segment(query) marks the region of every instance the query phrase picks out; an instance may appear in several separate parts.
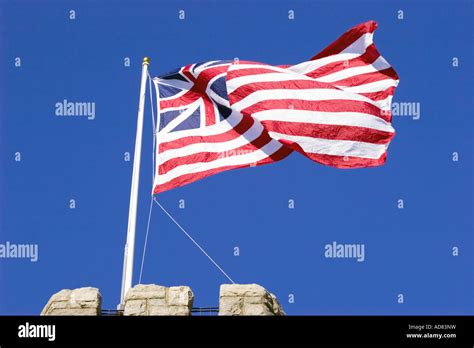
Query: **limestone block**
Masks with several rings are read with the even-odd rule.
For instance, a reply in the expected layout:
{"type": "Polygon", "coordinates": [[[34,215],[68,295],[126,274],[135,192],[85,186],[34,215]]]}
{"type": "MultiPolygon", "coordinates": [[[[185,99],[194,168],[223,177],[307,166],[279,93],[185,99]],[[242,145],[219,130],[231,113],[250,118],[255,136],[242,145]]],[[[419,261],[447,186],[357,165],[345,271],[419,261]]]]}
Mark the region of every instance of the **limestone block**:
{"type": "Polygon", "coordinates": [[[148,305],[152,307],[157,306],[166,306],[168,302],[167,302],[166,298],[158,299],[154,299],[152,298],[147,300],[148,305]]]}
{"type": "Polygon", "coordinates": [[[267,292],[265,288],[257,284],[222,284],[220,288],[220,296],[222,297],[233,296],[258,297],[265,296],[267,292]]]}
{"type": "Polygon", "coordinates": [[[149,285],[138,285],[128,291],[125,300],[124,315],[128,316],[132,315],[139,316],[167,315],[172,316],[191,315],[191,311],[193,303],[194,297],[192,290],[186,286],[175,286],[170,288],[157,285],[151,284],[149,285]]]}
{"type": "Polygon", "coordinates": [[[169,305],[178,306],[184,306],[189,307],[191,308],[194,300],[194,296],[192,290],[187,286],[176,286],[174,287],[170,287],[168,291],[168,301],[169,305]]]}
{"type": "Polygon", "coordinates": [[[163,300],[166,296],[167,287],[151,284],[147,285],[139,284],[129,290],[126,295],[125,300],[144,299],[149,299],[153,298],[160,299],[161,297],[163,300]]]}
{"type": "Polygon", "coordinates": [[[257,284],[223,284],[220,289],[219,308],[219,315],[261,315],[265,316],[278,315],[285,315],[275,296],[270,293],[264,288],[257,284]]]}
{"type": "Polygon", "coordinates": [[[66,289],[60,291],[52,296],[42,311],[41,315],[97,315],[101,315],[101,310],[102,298],[97,288],[86,287],[72,290],[66,289]]]}
{"type": "Polygon", "coordinates": [[[221,297],[219,301],[219,315],[243,315],[243,307],[244,301],[243,297],[221,297]]]}
{"type": "Polygon", "coordinates": [[[273,313],[278,316],[286,315],[286,314],[283,310],[283,309],[280,304],[278,300],[274,294],[270,294],[272,298],[273,308],[273,313]]]}
{"type": "Polygon", "coordinates": [[[181,306],[171,306],[167,305],[165,306],[158,306],[150,307],[147,315],[154,316],[188,316],[190,315],[190,311],[187,307],[181,306]]]}
{"type": "Polygon", "coordinates": [[[147,301],[143,299],[135,300],[127,300],[125,303],[124,312],[122,313],[126,316],[133,316],[146,315],[147,305],[147,301]]]}
{"type": "Polygon", "coordinates": [[[92,308],[78,309],[68,308],[64,308],[66,309],[56,309],[53,311],[40,315],[49,316],[97,316],[101,313],[96,311],[98,310],[92,308]]]}
{"type": "Polygon", "coordinates": [[[273,311],[265,304],[249,304],[244,307],[244,313],[245,315],[254,316],[269,316],[274,315],[273,311]]]}

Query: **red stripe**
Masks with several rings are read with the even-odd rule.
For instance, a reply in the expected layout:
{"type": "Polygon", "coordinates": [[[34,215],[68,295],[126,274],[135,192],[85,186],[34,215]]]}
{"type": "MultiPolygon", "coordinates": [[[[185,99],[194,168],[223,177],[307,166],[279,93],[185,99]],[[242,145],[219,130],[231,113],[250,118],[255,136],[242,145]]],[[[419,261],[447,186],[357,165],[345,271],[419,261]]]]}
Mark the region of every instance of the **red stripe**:
{"type": "Polygon", "coordinates": [[[385,144],[390,142],[394,135],[394,132],[387,132],[370,128],[353,126],[332,125],[297,122],[269,121],[262,121],[263,124],[268,132],[275,132],[290,135],[304,136],[308,137],[335,140],[345,140],[356,141],[375,144],[385,144]]]}
{"type": "Polygon", "coordinates": [[[223,142],[231,140],[238,137],[243,134],[252,127],[255,121],[252,117],[243,117],[241,121],[233,128],[223,133],[218,134],[214,135],[202,136],[192,136],[184,137],[179,139],[161,143],[159,145],[159,153],[169,150],[176,149],[192,144],[199,143],[212,143],[223,142]]]}
{"type": "Polygon", "coordinates": [[[374,101],[384,100],[390,96],[394,96],[393,95],[395,91],[395,87],[393,86],[384,90],[375,92],[365,93],[359,93],[359,94],[368,98],[374,101]]]}
{"type": "Polygon", "coordinates": [[[379,166],[385,163],[386,159],[386,153],[383,153],[379,159],[372,159],[356,157],[348,156],[338,156],[319,154],[313,154],[309,153],[305,155],[314,161],[324,165],[326,165],[342,169],[361,168],[379,166]]]}
{"type": "Polygon", "coordinates": [[[290,149],[283,146],[281,148],[269,156],[255,163],[246,164],[229,166],[221,167],[197,173],[185,174],[174,179],[164,184],[160,185],[156,185],[153,192],[155,194],[185,185],[204,178],[221,172],[233,169],[262,165],[272,163],[283,159],[289,155],[293,151],[290,149]]]}
{"type": "Polygon", "coordinates": [[[228,97],[232,99],[232,103],[236,103],[254,92],[261,90],[284,89],[294,90],[309,89],[340,89],[330,84],[313,80],[296,80],[282,81],[274,81],[260,82],[248,83],[239,87],[231,93],[228,97]]]}
{"type": "Polygon", "coordinates": [[[202,163],[211,162],[223,158],[232,157],[253,152],[259,149],[270,142],[273,139],[267,134],[269,133],[263,131],[262,134],[252,141],[242,146],[223,152],[203,152],[192,154],[187,156],[175,157],[159,165],[159,175],[163,175],[175,168],[182,165],[197,163],[202,163]]]}
{"type": "Polygon", "coordinates": [[[205,111],[205,125],[208,126],[212,125],[216,123],[216,116],[215,112],[214,105],[206,93],[203,97],[203,99],[205,111]]]}
{"type": "Polygon", "coordinates": [[[359,157],[349,156],[340,156],[323,154],[309,153],[305,152],[299,145],[291,141],[281,139],[280,142],[284,144],[288,147],[303,154],[306,157],[312,160],[321,164],[343,169],[348,168],[363,168],[367,167],[380,166],[385,162],[386,158],[386,152],[381,155],[378,159],[372,159],[359,157]]]}
{"type": "Polygon", "coordinates": [[[258,68],[249,68],[234,70],[230,69],[227,74],[226,79],[228,81],[235,78],[246,76],[258,75],[263,74],[272,73],[276,73],[279,71],[276,71],[270,67],[265,69],[265,65],[257,63],[254,63],[262,66],[258,68]]]}
{"type": "Polygon", "coordinates": [[[373,21],[367,21],[369,22],[362,23],[349,30],[341,36],[334,42],[310,60],[314,60],[332,55],[338,54],[353,43],[363,35],[367,33],[373,33],[377,27],[377,23],[373,21]]]}
{"type": "Polygon", "coordinates": [[[388,78],[395,80],[398,80],[398,76],[395,71],[392,67],[377,71],[358,75],[331,82],[331,84],[342,86],[346,86],[351,87],[378,81],[387,79],[388,78]]]}
{"type": "Polygon", "coordinates": [[[361,55],[355,58],[349,60],[330,63],[310,72],[305,74],[306,75],[313,78],[318,78],[334,73],[350,68],[364,66],[372,64],[376,59],[380,57],[380,53],[376,50],[374,43],[373,45],[368,46],[365,52],[361,55]]]}
{"type": "MultiPolygon", "coordinates": [[[[385,111],[370,103],[365,101],[343,100],[327,100],[313,101],[294,99],[288,99],[284,100],[265,100],[254,104],[240,111],[245,115],[251,115],[257,112],[262,111],[276,109],[286,109],[305,110],[327,112],[356,112],[370,114],[381,118],[389,122],[391,119],[391,115],[390,111],[385,111]]],[[[234,103],[231,99],[231,105],[234,103]]]]}
{"type": "Polygon", "coordinates": [[[206,82],[206,84],[213,78],[218,75],[224,73],[229,69],[230,65],[224,65],[222,66],[212,66],[204,68],[198,75],[198,79],[204,79],[206,82]]]}
{"type": "Polygon", "coordinates": [[[194,75],[191,73],[190,69],[193,64],[189,64],[183,68],[181,72],[191,81],[194,81],[195,79],[194,75]]]}

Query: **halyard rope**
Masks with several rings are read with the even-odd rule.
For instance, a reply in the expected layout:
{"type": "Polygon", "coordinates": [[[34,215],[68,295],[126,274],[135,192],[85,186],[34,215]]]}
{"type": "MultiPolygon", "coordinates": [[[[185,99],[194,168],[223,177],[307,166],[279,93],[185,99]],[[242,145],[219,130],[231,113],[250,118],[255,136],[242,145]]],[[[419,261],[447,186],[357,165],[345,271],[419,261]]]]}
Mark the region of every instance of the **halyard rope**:
{"type": "MultiPolygon", "coordinates": [[[[217,263],[191,236],[171,215],[156,199],[152,192],[147,226],[142,258],[139,281],[140,285],[141,283],[148,238],[151,219],[152,214],[153,200],[163,211],[176,225],[191,241],[218,269],[232,284],[236,284],[221,267],[217,263]]],[[[152,84],[150,76],[148,72],[148,76],[150,95],[150,99],[152,119],[153,133],[153,143],[152,166],[152,188],[154,184],[155,174],[155,152],[157,140],[157,133],[156,128],[158,120],[155,122],[154,108],[153,103],[152,84]]]]}

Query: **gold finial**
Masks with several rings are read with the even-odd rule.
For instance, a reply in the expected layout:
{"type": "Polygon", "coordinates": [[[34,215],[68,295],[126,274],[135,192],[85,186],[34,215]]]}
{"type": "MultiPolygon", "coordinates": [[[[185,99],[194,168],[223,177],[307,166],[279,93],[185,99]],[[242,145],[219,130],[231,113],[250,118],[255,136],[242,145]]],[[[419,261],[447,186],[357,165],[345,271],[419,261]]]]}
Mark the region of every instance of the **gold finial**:
{"type": "Polygon", "coordinates": [[[149,65],[151,61],[152,60],[148,57],[144,57],[143,60],[143,64],[149,65]]]}

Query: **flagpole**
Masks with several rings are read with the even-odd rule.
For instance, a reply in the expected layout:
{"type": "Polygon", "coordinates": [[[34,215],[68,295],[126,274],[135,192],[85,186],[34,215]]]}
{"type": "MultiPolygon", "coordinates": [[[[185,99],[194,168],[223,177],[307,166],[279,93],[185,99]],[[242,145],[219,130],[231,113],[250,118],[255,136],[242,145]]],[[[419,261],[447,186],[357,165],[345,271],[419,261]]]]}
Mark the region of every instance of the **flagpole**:
{"type": "Polygon", "coordinates": [[[144,56],[142,64],[142,69],[140,91],[138,114],[133,166],[130,199],[127,236],[124,253],[124,258],[122,280],[121,295],[119,309],[123,309],[126,295],[128,291],[132,286],[133,274],[134,252],[135,243],[136,225],[137,209],[139,182],[143,125],[143,121],[145,98],[146,86],[148,67],[150,63],[150,58],[144,56]]]}

